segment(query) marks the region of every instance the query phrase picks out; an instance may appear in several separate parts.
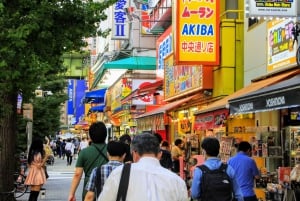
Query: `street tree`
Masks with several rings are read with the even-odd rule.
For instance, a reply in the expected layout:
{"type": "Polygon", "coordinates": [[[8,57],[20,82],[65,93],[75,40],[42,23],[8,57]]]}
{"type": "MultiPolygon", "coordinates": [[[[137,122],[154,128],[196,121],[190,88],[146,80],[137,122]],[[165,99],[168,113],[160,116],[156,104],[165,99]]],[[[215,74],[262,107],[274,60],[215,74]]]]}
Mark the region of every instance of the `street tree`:
{"type": "Polygon", "coordinates": [[[45,77],[60,74],[64,74],[65,70],[62,64],[62,57],[63,53],[73,51],[80,51],[86,44],[84,38],[96,36],[106,36],[109,30],[103,30],[99,29],[99,24],[106,19],[105,9],[114,3],[116,0],[106,0],[102,2],[89,0],[3,0],[0,3],[0,100],[0,192],[5,192],[13,189],[13,176],[15,159],[17,122],[17,98],[19,93],[22,97],[24,102],[30,102],[35,95],[34,91],[41,83],[45,83],[45,77]]]}

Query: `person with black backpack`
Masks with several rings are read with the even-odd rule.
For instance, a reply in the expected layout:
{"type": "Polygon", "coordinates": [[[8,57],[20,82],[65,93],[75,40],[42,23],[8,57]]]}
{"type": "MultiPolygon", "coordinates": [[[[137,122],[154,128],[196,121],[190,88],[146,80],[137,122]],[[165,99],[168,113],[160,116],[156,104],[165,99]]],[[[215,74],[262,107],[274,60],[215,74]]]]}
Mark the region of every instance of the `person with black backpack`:
{"type": "Polygon", "coordinates": [[[205,157],[206,159],[203,165],[197,166],[194,170],[191,191],[191,197],[196,200],[199,199],[202,201],[234,201],[232,200],[240,201],[244,201],[242,193],[237,181],[234,171],[232,167],[222,162],[218,156],[219,154],[220,144],[217,138],[211,137],[207,137],[202,141],[201,146],[205,153],[205,157]]]}

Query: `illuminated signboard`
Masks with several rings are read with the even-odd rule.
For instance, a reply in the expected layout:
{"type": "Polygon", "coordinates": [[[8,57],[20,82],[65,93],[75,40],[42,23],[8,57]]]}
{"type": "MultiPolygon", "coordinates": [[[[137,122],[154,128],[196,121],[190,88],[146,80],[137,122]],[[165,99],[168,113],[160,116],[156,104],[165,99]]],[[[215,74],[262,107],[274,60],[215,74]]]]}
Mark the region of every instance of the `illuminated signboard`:
{"type": "Polygon", "coordinates": [[[294,43],[294,38],[292,33],[292,29],[295,23],[292,19],[280,20],[275,20],[269,21],[267,25],[268,29],[267,40],[268,41],[267,46],[267,68],[268,72],[280,70],[284,68],[290,67],[292,65],[296,66],[296,58],[297,42],[294,43]]]}
{"type": "Polygon", "coordinates": [[[264,17],[268,16],[277,17],[297,17],[297,1],[299,0],[248,0],[249,10],[249,16],[252,17],[264,17]]]}
{"type": "Polygon", "coordinates": [[[113,16],[112,35],[112,40],[125,40],[129,39],[129,24],[127,20],[127,14],[124,9],[129,7],[129,1],[127,0],[119,0],[114,4],[113,9],[113,16]]]}
{"type": "Polygon", "coordinates": [[[173,54],[172,54],[165,58],[164,63],[164,72],[165,70],[164,76],[165,74],[164,85],[165,90],[164,92],[165,98],[169,98],[178,95],[182,94],[183,92],[187,92],[192,90],[195,89],[200,89],[203,87],[204,81],[204,75],[202,66],[192,65],[178,65],[174,66],[173,63],[174,58],[173,54]]]}
{"type": "Polygon", "coordinates": [[[164,78],[164,60],[166,56],[170,55],[173,51],[173,44],[172,31],[172,27],[169,27],[164,33],[164,34],[159,37],[156,44],[157,54],[157,77],[162,78],[164,78]]]}
{"type": "Polygon", "coordinates": [[[175,49],[175,61],[176,65],[185,65],[189,64],[196,65],[218,65],[219,63],[219,0],[177,0],[176,11],[176,20],[175,24],[176,28],[175,41],[176,42],[175,49]]]}

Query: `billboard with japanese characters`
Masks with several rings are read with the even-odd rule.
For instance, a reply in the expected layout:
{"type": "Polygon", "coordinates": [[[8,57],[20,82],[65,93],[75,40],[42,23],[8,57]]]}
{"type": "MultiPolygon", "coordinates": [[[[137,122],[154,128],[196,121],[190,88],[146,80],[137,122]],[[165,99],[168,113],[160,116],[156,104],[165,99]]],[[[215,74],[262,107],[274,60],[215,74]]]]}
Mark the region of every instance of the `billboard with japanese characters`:
{"type": "Polygon", "coordinates": [[[268,16],[275,17],[297,17],[297,1],[299,0],[248,0],[249,12],[249,16],[252,17],[264,17],[268,16]]]}
{"type": "Polygon", "coordinates": [[[175,65],[185,65],[189,64],[196,65],[218,65],[219,63],[219,0],[177,0],[175,8],[176,8],[175,13],[176,13],[175,20],[175,55],[175,65]]]}

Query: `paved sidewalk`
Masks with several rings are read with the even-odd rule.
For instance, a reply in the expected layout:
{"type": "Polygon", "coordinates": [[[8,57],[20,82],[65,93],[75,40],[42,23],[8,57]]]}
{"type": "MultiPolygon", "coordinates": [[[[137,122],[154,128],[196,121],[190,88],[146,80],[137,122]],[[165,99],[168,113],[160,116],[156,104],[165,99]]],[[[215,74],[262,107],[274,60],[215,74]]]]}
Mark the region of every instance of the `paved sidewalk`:
{"type": "MultiPolygon", "coordinates": [[[[67,166],[66,157],[64,160],[56,157],[53,165],[48,165],[47,168],[49,176],[49,177],[46,183],[46,184],[42,187],[46,189],[46,193],[45,196],[41,196],[41,192],[38,200],[41,201],[67,201],[71,183],[75,168],[76,160],[73,160],[72,164],[71,166],[67,166]]],[[[76,199],[77,201],[81,201],[81,194],[83,186],[83,177],[78,188],[76,192],[76,199]]],[[[16,200],[20,201],[27,201],[29,196],[29,192],[16,200]]]]}

